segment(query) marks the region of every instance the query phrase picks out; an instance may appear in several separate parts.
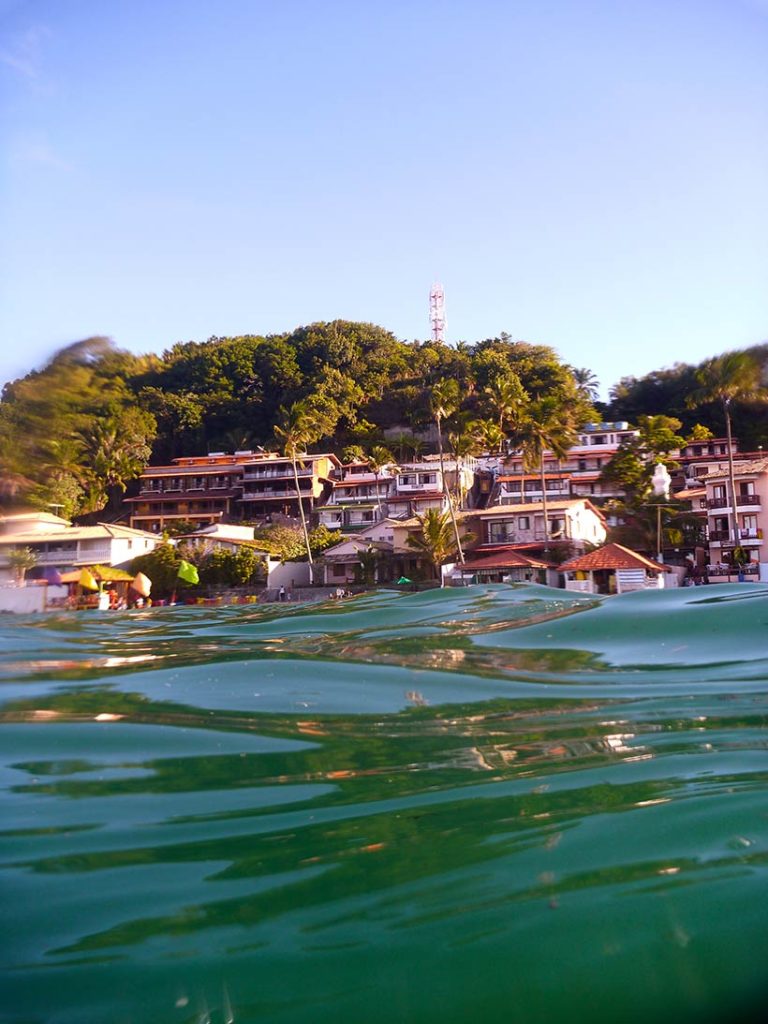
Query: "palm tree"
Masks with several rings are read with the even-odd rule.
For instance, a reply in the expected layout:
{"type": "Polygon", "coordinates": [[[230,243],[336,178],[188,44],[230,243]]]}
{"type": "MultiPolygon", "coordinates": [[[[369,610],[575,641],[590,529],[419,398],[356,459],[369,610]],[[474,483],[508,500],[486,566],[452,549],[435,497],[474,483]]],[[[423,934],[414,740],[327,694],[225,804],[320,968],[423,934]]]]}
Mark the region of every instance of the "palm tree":
{"type": "Polygon", "coordinates": [[[761,381],[761,367],[748,352],[735,351],[711,358],[701,365],[695,375],[699,387],[687,397],[687,405],[692,408],[709,403],[717,402],[721,404],[725,420],[727,444],[732,532],[734,548],[740,545],[736,499],[730,409],[732,401],[765,401],[768,395],[761,381]]]}
{"type": "Polygon", "coordinates": [[[456,429],[448,434],[448,438],[453,454],[456,460],[456,491],[459,508],[463,507],[465,497],[462,474],[464,459],[478,454],[483,446],[483,432],[482,421],[472,417],[471,413],[463,412],[455,416],[456,429]]]}
{"type": "Polygon", "coordinates": [[[379,474],[385,467],[393,465],[395,461],[392,452],[384,446],[376,445],[371,450],[367,458],[369,466],[373,471],[375,475],[376,485],[376,496],[378,515],[380,520],[382,517],[381,499],[379,485],[379,474]]]}
{"type": "Polygon", "coordinates": [[[291,461],[300,519],[309,566],[310,585],[314,584],[314,572],[312,552],[298,475],[298,465],[300,453],[305,453],[307,446],[315,441],[321,429],[310,406],[305,400],[295,402],[289,409],[281,408],[282,424],[274,426],[274,433],[285,454],[291,461]]]}
{"type": "Polygon", "coordinates": [[[571,371],[578,390],[584,399],[592,403],[598,400],[599,396],[599,382],[595,374],[589,368],[578,368],[572,367],[571,371]]]}
{"type": "Polygon", "coordinates": [[[502,450],[504,435],[504,423],[512,424],[523,406],[527,396],[518,376],[510,370],[510,374],[497,375],[484,390],[493,414],[497,417],[500,436],[498,451],[502,450]]]}
{"type": "Polygon", "coordinates": [[[544,454],[548,451],[559,459],[566,458],[569,447],[575,442],[576,432],[570,420],[568,410],[561,398],[555,395],[551,395],[528,401],[518,433],[523,459],[523,464],[526,472],[532,472],[538,468],[540,473],[543,505],[545,546],[549,539],[548,509],[547,505],[544,454]]]}
{"type": "Polygon", "coordinates": [[[477,425],[479,439],[485,451],[489,453],[495,450],[501,452],[503,445],[504,435],[498,424],[492,420],[488,419],[481,419],[476,421],[477,425]]]}
{"type": "MultiPolygon", "coordinates": [[[[421,529],[420,535],[408,535],[406,543],[411,547],[423,553],[433,565],[435,578],[441,580],[441,586],[445,584],[440,575],[440,566],[451,558],[461,548],[457,544],[451,519],[446,512],[433,508],[428,510],[422,515],[417,516],[421,529]]],[[[471,535],[467,534],[464,539],[471,539],[471,535]]]]}
{"type": "Polygon", "coordinates": [[[404,431],[402,431],[397,435],[390,439],[399,452],[399,458],[401,462],[405,459],[405,452],[411,452],[414,458],[419,454],[424,445],[423,441],[412,433],[404,431]]]}
{"type": "Polygon", "coordinates": [[[459,405],[459,390],[456,381],[451,379],[444,379],[433,385],[430,396],[430,406],[437,428],[439,457],[443,491],[448,503],[448,508],[453,528],[459,560],[463,564],[465,560],[463,552],[452,500],[447,485],[444,467],[444,457],[442,437],[442,421],[457,412],[459,405]]]}
{"type": "Polygon", "coordinates": [[[34,550],[28,546],[12,548],[8,553],[8,562],[9,566],[14,572],[17,582],[21,585],[24,583],[27,571],[35,567],[38,561],[37,556],[34,550]]]}

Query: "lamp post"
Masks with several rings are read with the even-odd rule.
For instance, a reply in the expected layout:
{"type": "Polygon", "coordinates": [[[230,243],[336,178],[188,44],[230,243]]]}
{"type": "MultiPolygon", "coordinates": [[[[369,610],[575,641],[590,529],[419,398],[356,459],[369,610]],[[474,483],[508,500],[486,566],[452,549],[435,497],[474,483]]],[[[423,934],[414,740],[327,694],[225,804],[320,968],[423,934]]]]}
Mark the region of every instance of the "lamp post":
{"type": "MultiPolygon", "coordinates": [[[[651,483],[654,496],[668,500],[671,481],[671,477],[665,466],[661,463],[657,463],[655,467],[651,483]]],[[[662,563],[663,561],[661,518],[661,511],[663,506],[660,502],[657,506],[657,560],[662,563]]]]}

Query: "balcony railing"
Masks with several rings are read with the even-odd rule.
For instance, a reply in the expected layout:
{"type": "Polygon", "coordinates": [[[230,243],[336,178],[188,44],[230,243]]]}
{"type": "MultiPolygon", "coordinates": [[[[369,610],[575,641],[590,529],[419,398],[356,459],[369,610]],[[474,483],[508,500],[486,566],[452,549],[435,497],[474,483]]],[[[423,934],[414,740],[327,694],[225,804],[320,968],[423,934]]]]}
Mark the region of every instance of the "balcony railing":
{"type": "MultiPolygon", "coordinates": [[[[760,495],[754,494],[737,494],[736,499],[738,507],[758,507],[762,504],[760,495]]],[[[730,507],[731,503],[730,499],[722,497],[708,499],[707,503],[707,507],[713,509],[720,509],[730,507]]]]}
{"type": "MultiPolygon", "coordinates": [[[[244,491],[241,501],[251,501],[268,500],[284,498],[297,499],[296,489],[292,487],[288,489],[280,489],[272,488],[261,491],[253,492],[244,491]]],[[[302,498],[309,499],[313,497],[312,492],[308,490],[302,490],[301,493],[302,498]]]]}
{"type": "MultiPolygon", "coordinates": [[[[267,469],[245,468],[243,474],[243,481],[256,481],[270,479],[284,479],[287,477],[293,478],[293,469],[290,464],[279,469],[277,468],[267,469]]],[[[297,467],[297,472],[298,476],[312,476],[314,471],[312,467],[297,467]]]]}

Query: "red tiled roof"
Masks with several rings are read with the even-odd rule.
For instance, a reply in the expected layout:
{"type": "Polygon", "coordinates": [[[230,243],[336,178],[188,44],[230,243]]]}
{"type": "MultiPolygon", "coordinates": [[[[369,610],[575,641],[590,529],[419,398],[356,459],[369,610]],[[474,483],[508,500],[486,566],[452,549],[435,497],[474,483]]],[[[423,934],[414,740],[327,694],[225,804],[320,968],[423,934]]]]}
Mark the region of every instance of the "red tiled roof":
{"type": "Polygon", "coordinates": [[[657,562],[616,543],[609,543],[587,554],[573,558],[563,563],[559,567],[561,571],[582,571],[649,568],[653,571],[674,571],[669,567],[657,562]]]}
{"type": "Polygon", "coordinates": [[[474,571],[483,569],[520,567],[547,568],[552,564],[525,555],[509,546],[501,546],[493,550],[478,548],[473,551],[472,555],[479,556],[464,563],[461,569],[474,571]]]}

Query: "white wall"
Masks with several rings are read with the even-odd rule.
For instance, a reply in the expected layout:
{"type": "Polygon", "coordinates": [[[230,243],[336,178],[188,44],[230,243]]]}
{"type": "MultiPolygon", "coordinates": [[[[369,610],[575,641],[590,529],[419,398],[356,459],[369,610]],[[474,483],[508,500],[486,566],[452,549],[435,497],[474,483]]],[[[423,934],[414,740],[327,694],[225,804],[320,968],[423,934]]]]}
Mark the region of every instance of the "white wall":
{"type": "Polygon", "coordinates": [[[47,586],[18,587],[14,586],[0,586],[0,611],[11,612],[22,614],[26,614],[45,611],[47,586]]]}

